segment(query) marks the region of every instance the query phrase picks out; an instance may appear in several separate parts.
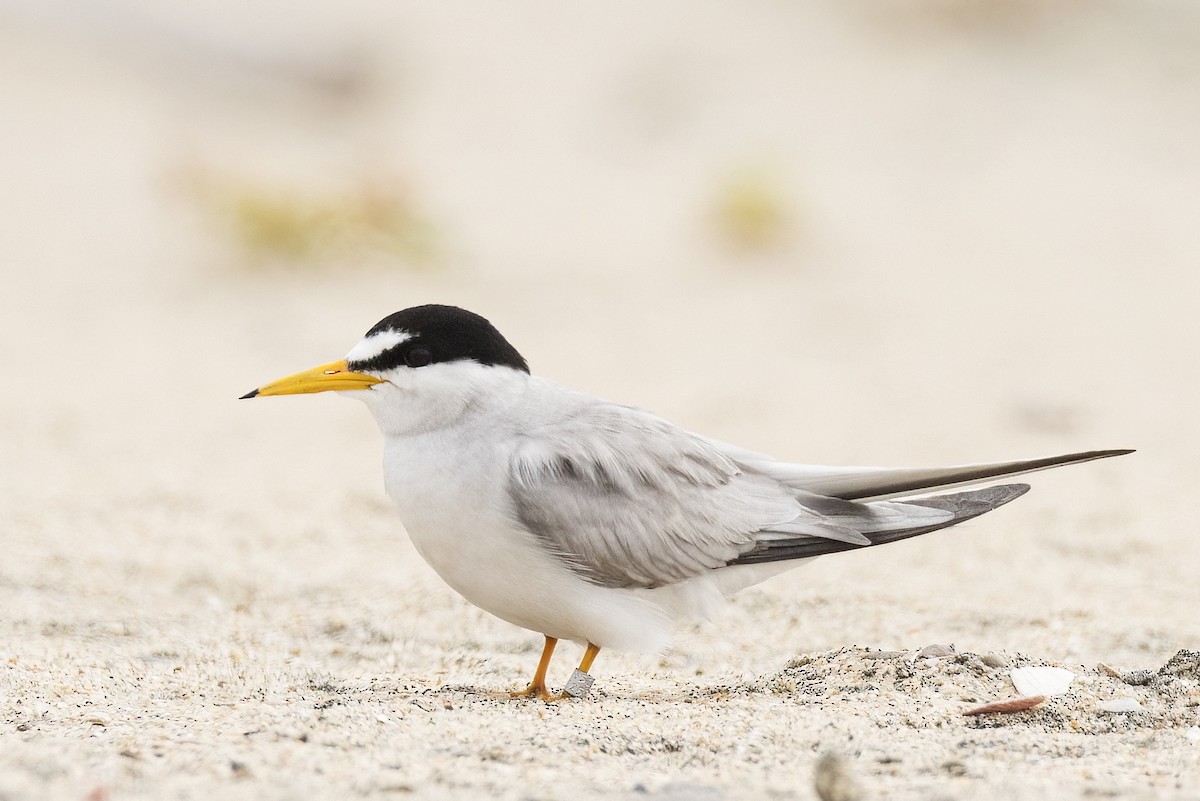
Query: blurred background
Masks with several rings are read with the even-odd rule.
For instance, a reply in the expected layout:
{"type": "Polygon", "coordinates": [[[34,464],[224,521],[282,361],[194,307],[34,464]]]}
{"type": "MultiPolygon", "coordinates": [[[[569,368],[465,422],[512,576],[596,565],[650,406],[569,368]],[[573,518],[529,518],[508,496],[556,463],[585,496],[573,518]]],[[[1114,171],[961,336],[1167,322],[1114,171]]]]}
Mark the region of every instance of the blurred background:
{"type": "MultiPolygon", "coordinates": [[[[202,2],[167,4],[117,0],[0,0],[0,265],[7,290],[0,340],[8,370],[0,398],[7,564],[1,571],[9,608],[64,621],[128,620],[130,597],[226,609],[307,586],[332,605],[354,584],[384,617],[404,603],[457,605],[401,542],[380,486],[378,437],[366,412],[329,397],[237,404],[236,396],[274,377],[341,356],[376,319],[418,302],[456,303],[488,316],[546,377],[650,409],[697,431],[800,462],[896,464],[960,463],[1110,447],[1139,447],[1138,455],[1038,477],[1036,490],[949,555],[946,538],[834,561],[760,591],[817,606],[852,587],[860,612],[807,620],[792,649],[950,640],[1045,649],[1047,632],[1063,644],[1050,655],[1155,664],[1200,631],[1192,612],[1200,544],[1189,503],[1200,471],[1196,425],[1200,241],[1200,6],[1186,0],[897,0],[610,3],[202,2]],[[902,625],[885,611],[892,606],[943,611],[902,625]],[[988,633],[997,621],[1017,628],[1002,639],[988,633]]],[[[420,639],[416,623],[393,614],[397,641],[420,639]]],[[[496,624],[494,636],[521,643],[526,635],[496,624]]]]}

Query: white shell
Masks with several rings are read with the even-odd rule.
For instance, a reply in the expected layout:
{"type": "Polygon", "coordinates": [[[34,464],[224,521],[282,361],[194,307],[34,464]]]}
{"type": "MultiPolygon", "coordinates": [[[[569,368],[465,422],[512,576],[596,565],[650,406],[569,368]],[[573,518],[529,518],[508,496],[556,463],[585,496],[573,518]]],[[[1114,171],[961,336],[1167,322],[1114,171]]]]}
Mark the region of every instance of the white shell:
{"type": "Polygon", "coordinates": [[[1123,697],[1102,701],[1098,703],[1098,708],[1103,711],[1113,713],[1125,713],[1142,711],[1143,707],[1136,699],[1129,697],[1123,697]]]}
{"type": "Polygon", "coordinates": [[[1065,693],[1074,678],[1074,674],[1070,671],[1062,668],[1050,667],[1021,667],[1012,669],[1010,675],[1013,684],[1021,695],[1026,696],[1042,695],[1048,697],[1065,693]]]}

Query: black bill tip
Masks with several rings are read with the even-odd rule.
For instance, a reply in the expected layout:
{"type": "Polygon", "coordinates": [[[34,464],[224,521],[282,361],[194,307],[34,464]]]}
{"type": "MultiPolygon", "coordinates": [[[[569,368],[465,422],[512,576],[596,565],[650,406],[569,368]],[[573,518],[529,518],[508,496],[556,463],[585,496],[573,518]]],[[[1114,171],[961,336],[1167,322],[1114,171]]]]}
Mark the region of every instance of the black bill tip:
{"type": "Polygon", "coordinates": [[[239,399],[248,399],[256,397],[259,393],[259,389],[256,388],[248,393],[240,397],[239,399]]]}

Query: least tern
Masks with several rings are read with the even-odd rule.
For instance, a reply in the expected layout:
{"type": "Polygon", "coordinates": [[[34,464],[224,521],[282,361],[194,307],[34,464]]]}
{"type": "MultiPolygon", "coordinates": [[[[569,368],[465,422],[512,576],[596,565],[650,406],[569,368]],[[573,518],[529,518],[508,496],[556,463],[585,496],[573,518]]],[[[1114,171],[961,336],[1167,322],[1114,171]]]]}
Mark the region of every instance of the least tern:
{"type": "Polygon", "coordinates": [[[709,615],[727,596],[821,555],[889,543],[955,525],[1006,504],[1030,489],[1022,482],[933,496],[933,492],[1131,452],[1127,450],[1092,451],[1039,459],[925,469],[817,466],[789,463],[688,432],[651,413],[581,393],[533,375],[521,354],[485,318],[454,306],[424,305],[397,312],[374,325],[343,359],[263,385],[243,398],[336,391],[364,400],[384,435],[384,484],[417,551],[452,588],[481,609],[546,637],[543,652],[529,687],[513,695],[551,697],[545,675],[558,639],[587,643],[576,677],[587,674],[600,648],[654,652],[665,647],[677,622],[709,615]]]}

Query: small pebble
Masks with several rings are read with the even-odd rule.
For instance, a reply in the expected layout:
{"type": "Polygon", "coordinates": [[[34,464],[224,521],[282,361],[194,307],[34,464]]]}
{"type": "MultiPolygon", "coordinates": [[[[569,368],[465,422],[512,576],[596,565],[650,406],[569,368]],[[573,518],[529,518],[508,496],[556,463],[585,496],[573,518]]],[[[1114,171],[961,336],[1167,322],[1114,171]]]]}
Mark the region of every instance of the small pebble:
{"type": "Polygon", "coordinates": [[[817,761],[814,771],[814,788],[821,801],[857,801],[863,796],[849,771],[847,760],[833,753],[826,753],[817,761]]]}
{"type": "Polygon", "coordinates": [[[994,668],[1007,667],[1010,663],[1006,657],[1000,654],[993,653],[989,653],[982,656],[981,660],[986,666],[994,668]]]}
{"type": "Polygon", "coordinates": [[[944,657],[956,654],[953,644],[932,644],[926,646],[918,651],[915,655],[917,659],[936,657],[944,657]]]}
{"type": "Polygon", "coordinates": [[[1100,710],[1111,713],[1126,713],[1142,711],[1143,707],[1136,699],[1128,697],[1100,701],[1097,705],[1100,710]]]}
{"type": "Polygon", "coordinates": [[[1186,739],[1197,742],[1200,742],[1200,726],[1192,726],[1185,730],[1184,735],[1186,739]]]}

